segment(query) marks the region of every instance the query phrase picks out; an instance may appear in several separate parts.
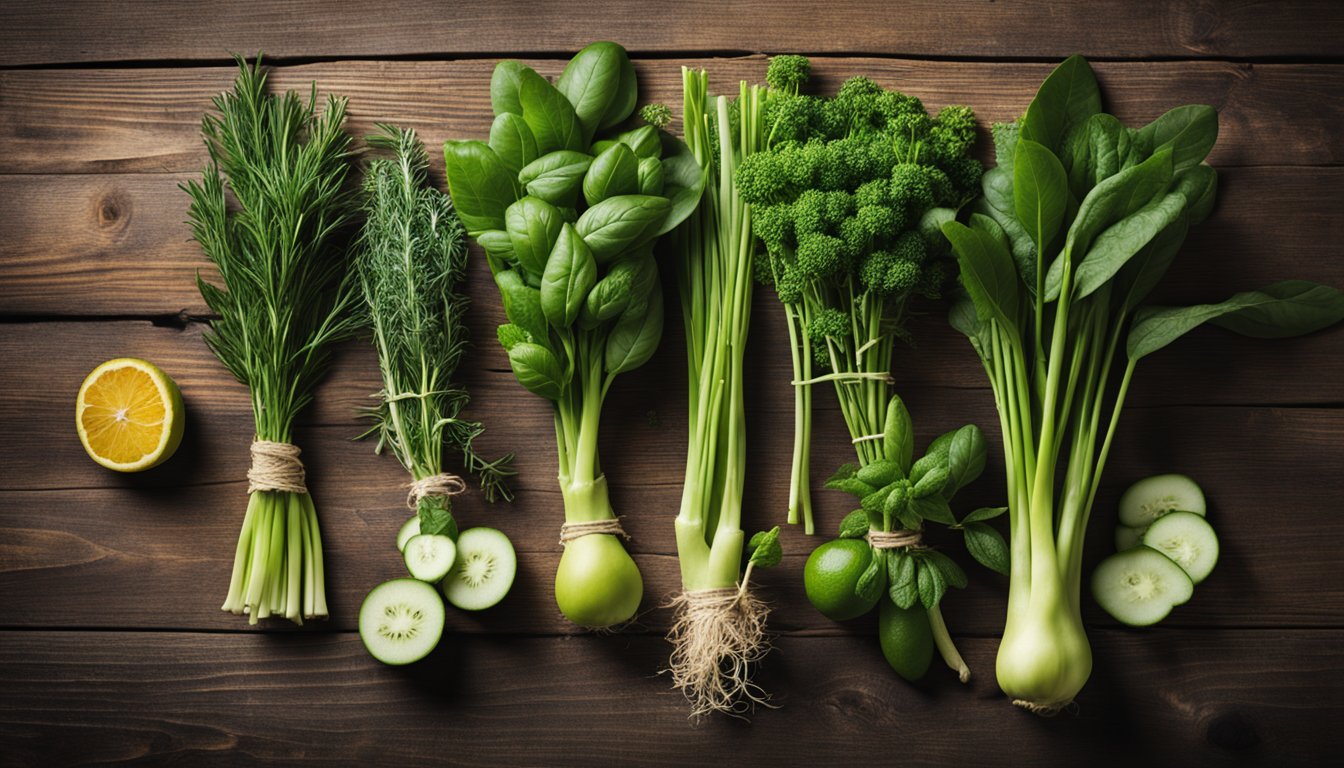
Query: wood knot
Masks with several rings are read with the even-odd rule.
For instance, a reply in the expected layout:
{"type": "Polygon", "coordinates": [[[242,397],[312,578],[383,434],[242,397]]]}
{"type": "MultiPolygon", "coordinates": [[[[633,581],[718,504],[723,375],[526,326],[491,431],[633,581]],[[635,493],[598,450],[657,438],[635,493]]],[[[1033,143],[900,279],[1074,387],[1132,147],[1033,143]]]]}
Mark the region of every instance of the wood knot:
{"type": "Polygon", "coordinates": [[[1206,731],[1207,742],[1215,746],[1229,751],[1240,752],[1252,749],[1260,743],[1260,738],[1253,724],[1238,712],[1228,712],[1215,717],[1210,721],[1206,731]]]}
{"type": "Polygon", "coordinates": [[[94,214],[97,225],[100,229],[124,229],[131,212],[131,205],[128,199],[116,192],[112,192],[99,196],[94,203],[94,214]]]}

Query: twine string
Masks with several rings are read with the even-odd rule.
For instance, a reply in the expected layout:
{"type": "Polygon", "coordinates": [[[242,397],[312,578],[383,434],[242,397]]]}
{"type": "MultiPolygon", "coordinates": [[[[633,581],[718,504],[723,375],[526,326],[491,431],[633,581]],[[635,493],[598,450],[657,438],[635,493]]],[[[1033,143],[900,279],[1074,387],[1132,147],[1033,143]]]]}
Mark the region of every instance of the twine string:
{"type": "Polygon", "coordinates": [[[271,491],[297,493],[307,493],[305,470],[299,458],[301,451],[297,446],[287,443],[263,440],[256,440],[251,445],[251,466],[247,474],[249,482],[249,493],[260,491],[271,491]]]}

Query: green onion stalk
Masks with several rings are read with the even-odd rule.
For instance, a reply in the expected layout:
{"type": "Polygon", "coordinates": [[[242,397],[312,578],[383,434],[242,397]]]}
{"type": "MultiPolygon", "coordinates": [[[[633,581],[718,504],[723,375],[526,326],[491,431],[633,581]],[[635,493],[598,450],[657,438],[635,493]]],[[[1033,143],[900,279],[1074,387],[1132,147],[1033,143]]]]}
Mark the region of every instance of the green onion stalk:
{"type": "Polygon", "coordinates": [[[1084,536],[1137,362],[1207,321],[1249,336],[1272,338],[1311,332],[1344,318],[1344,294],[1299,280],[1236,295],[1223,303],[1171,308],[1143,304],[1176,257],[1188,231],[1211,213],[1216,195],[1217,173],[1203,162],[1217,138],[1217,114],[1211,106],[1179,106],[1140,129],[1130,129],[1102,110],[1100,92],[1088,62],[1075,55],[1049,75],[1021,120],[994,128],[998,167],[988,172],[968,225],[949,220],[941,226],[955,251],[967,296],[952,310],[951,323],[970,338],[990,380],[1001,420],[1009,502],[1011,565],[1007,618],[996,666],[999,685],[1017,706],[1048,715],[1070,704],[1091,675],[1092,655],[1081,617],[1080,590],[1084,536]]]}
{"type": "Polygon", "coordinates": [[[506,479],[512,475],[512,454],[488,461],[475,450],[474,441],[485,429],[480,423],[459,416],[470,399],[467,389],[452,379],[469,341],[465,317],[470,300],[460,291],[468,260],[466,234],[447,195],[428,182],[429,157],[413,130],[381,125],[379,134],[366,138],[370,147],[388,154],[370,160],[363,179],[363,225],[355,261],[367,309],[367,320],[378,354],[382,383],[378,406],[370,413],[377,422],[368,434],[378,433],[377,451],[388,447],[413,478],[410,502],[418,513],[420,533],[457,537],[458,525],[452,513],[450,491],[465,487],[455,475],[445,475],[444,446],[459,452],[464,469],[477,475],[487,501],[513,498],[506,479]]]}
{"type": "Polygon", "coordinates": [[[316,85],[306,102],[293,92],[269,96],[259,59],[252,67],[241,59],[233,90],[212,100],[217,113],[204,116],[202,128],[210,160],[201,180],[184,185],[191,198],[189,217],[194,238],[218,269],[223,288],[197,277],[204,301],[217,316],[204,337],[212,352],[249,391],[255,426],[249,502],[238,541],[230,585],[222,610],[248,615],[251,624],[271,615],[296,621],[327,616],[322,545],[317,515],[292,438],[295,416],[313,400],[313,391],[329,367],[331,344],[354,333],[354,282],[348,278],[347,237],[354,207],[346,185],[349,139],[343,128],[346,100],[329,96],[321,113],[316,110],[316,85]]]}
{"type": "Polygon", "coordinates": [[[741,515],[746,460],[743,357],[749,328],[755,244],[750,229],[750,207],[742,201],[732,181],[739,161],[762,148],[765,88],[740,83],[739,120],[730,120],[728,98],[708,96],[708,74],[683,67],[685,141],[707,176],[699,207],[675,234],[677,270],[688,355],[688,451],[683,495],[675,528],[683,591],[672,601],[677,616],[668,638],[674,646],[669,667],[674,685],[687,696],[694,718],[718,711],[737,715],[769,699],[751,680],[753,666],[770,650],[764,631],[768,607],[749,590],[751,569],[773,565],[779,561],[778,529],[752,537],[752,556],[743,573],[744,536],[741,515]]]}

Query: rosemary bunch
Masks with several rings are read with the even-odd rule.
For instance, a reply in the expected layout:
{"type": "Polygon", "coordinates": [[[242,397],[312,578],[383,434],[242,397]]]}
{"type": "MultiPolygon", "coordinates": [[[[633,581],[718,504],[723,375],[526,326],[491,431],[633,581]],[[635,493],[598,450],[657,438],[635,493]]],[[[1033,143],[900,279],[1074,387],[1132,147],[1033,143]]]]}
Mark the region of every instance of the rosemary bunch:
{"type": "MultiPolygon", "coordinates": [[[[252,67],[238,57],[239,72],[232,90],[213,98],[216,114],[206,114],[201,125],[210,160],[201,180],[184,185],[191,198],[189,216],[194,238],[219,270],[223,288],[198,278],[199,290],[216,318],[204,338],[215,355],[250,391],[257,442],[289,444],[296,414],[313,399],[313,390],[329,366],[331,344],[353,333],[354,282],[347,279],[346,232],[354,210],[346,185],[349,139],[343,128],[346,100],[329,96],[320,115],[316,110],[316,85],[306,101],[293,92],[269,95],[259,59],[252,67]]],[[[258,475],[256,444],[248,509],[238,542],[230,589],[222,609],[238,614],[249,613],[251,623],[276,613],[294,621],[327,615],[320,536],[315,508],[306,488],[295,448],[278,462],[281,481],[258,475]]]]}
{"type": "MultiPolygon", "coordinates": [[[[383,388],[372,414],[378,423],[366,434],[378,433],[378,451],[387,446],[417,482],[443,473],[444,444],[461,453],[464,469],[477,475],[487,500],[513,498],[505,479],[515,473],[510,466],[513,453],[491,461],[478,455],[472,441],[484,431],[481,423],[457,417],[470,398],[466,389],[452,379],[468,341],[464,315],[470,300],[458,291],[468,259],[465,231],[448,196],[427,181],[428,155],[413,130],[379,124],[382,133],[366,138],[370,147],[391,154],[369,161],[363,183],[364,224],[355,260],[380,365],[383,388]]],[[[422,532],[457,536],[448,497],[431,493],[417,499],[422,532]]]]}

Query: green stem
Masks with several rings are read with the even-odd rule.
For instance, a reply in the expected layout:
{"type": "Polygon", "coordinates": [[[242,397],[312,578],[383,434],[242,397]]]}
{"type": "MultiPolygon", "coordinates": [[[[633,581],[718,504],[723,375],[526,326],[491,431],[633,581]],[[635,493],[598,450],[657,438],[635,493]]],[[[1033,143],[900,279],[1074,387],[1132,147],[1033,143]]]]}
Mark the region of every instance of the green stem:
{"type": "Polygon", "coordinates": [[[927,611],[935,645],[947,665],[952,669],[957,672],[960,682],[967,683],[971,675],[969,668],[958,651],[949,633],[941,613],[940,606],[936,604],[927,611]]]}

